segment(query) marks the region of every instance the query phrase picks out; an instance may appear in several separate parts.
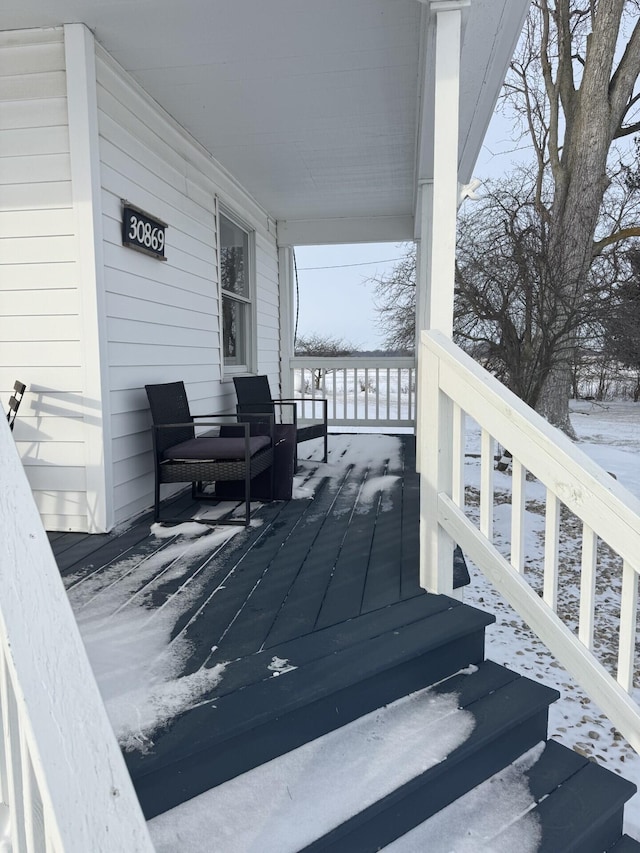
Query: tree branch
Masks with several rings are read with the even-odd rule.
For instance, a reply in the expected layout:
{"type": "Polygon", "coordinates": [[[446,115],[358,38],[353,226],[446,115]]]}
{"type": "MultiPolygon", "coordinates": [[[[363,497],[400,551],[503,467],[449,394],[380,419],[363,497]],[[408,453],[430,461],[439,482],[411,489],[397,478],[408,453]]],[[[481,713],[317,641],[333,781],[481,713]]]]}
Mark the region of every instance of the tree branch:
{"type": "Polygon", "coordinates": [[[634,237],[640,237],[640,226],[633,226],[621,229],[600,240],[593,243],[592,253],[592,257],[596,257],[608,246],[621,241],[634,237]]]}
{"type": "Polygon", "coordinates": [[[611,107],[612,137],[619,130],[633,94],[634,85],[640,74],[640,18],[636,23],[627,44],[623,55],[611,79],[609,87],[609,95],[611,107]]]}
{"type": "Polygon", "coordinates": [[[550,165],[556,181],[560,180],[559,131],[559,95],[558,88],[553,79],[553,73],[549,55],[550,33],[550,13],[547,0],[543,0],[539,7],[542,23],[542,29],[540,49],[540,58],[544,82],[550,109],[550,115],[548,137],[548,146],[550,165]]]}
{"type": "Polygon", "coordinates": [[[614,139],[622,138],[640,132],[640,120],[632,125],[629,125],[625,127],[621,127],[614,136],[614,139]]]}

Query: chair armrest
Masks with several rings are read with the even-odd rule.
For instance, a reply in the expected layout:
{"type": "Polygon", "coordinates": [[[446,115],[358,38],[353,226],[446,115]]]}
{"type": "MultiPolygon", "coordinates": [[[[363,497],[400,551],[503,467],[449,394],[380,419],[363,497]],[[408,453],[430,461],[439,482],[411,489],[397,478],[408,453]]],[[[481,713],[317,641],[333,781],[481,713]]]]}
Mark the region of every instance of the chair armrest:
{"type": "MultiPolygon", "coordinates": [[[[189,427],[193,427],[194,425],[193,421],[185,423],[152,424],[152,428],[157,431],[165,429],[171,429],[189,427]]],[[[217,422],[215,421],[198,423],[197,426],[221,426],[230,425],[239,426],[238,422],[230,420],[226,422],[217,422]]],[[[228,412],[225,417],[229,418],[228,412]]],[[[206,417],[212,417],[211,415],[206,417]]]]}
{"type": "MultiPolygon", "coordinates": [[[[244,404],[236,403],[236,410],[237,416],[254,417],[258,417],[268,414],[253,411],[252,407],[258,405],[278,406],[287,405],[291,407],[292,413],[292,421],[295,425],[297,421],[296,406],[294,401],[277,400],[263,401],[259,403],[244,404]]],[[[273,416],[273,412],[269,414],[273,416]]]]}
{"type": "MultiPolygon", "coordinates": [[[[326,426],[328,419],[328,399],[323,397],[315,397],[313,398],[285,398],[274,400],[274,403],[290,404],[299,405],[297,404],[309,403],[313,405],[317,403],[321,404],[323,409],[323,419],[326,426]]],[[[296,414],[295,422],[297,422],[297,409],[296,414]]]]}
{"type": "MultiPolygon", "coordinates": [[[[251,425],[249,422],[245,423],[230,419],[234,416],[227,412],[226,413],[202,415],[195,415],[191,418],[226,418],[227,422],[221,421],[198,421],[197,427],[242,426],[247,431],[251,425]]],[[[188,427],[192,427],[196,425],[193,421],[178,423],[154,424],[152,426],[153,430],[171,429],[188,427]]],[[[273,413],[262,412],[250,413],[257,418],[263,419],[269,423],[271,436],[274,428],[275,420],[273,413]]]]}

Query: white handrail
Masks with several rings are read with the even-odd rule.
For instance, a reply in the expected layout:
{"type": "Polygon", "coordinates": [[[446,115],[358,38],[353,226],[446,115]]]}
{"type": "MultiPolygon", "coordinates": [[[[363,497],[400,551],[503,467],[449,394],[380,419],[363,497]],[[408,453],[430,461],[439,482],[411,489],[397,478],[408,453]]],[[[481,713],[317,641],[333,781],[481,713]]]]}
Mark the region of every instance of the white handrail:
{"type": "Polygon", "coordinates": [[[154,849],[132,784],[96,684],[80,635],[7,423],[0,416],[0,469],[4,478],[0,496],[0,537],[3,543],[0,561],[0,684],[2,732],[0,754],[0,808],[9,818],[9,837],[12,853],[39,851],[50,853],[112,853],[117,850],[145,853],[154,849]]]}
{"type": "Polygon", "coordinates": [[[317,400],[323,398],[327,400],[329,425],[341,426],[412,427],[415,423],[415,406],[416,362],[413,357],[317,357],[297,356],[289,360],[294,396],[300,399],[299,419],[309,419],[318,416],[317,400]]]}
{"type": "Polygon", "coordinates": [[[451,552],[454,540],[479,567],[636,749],[640,752],[640,709],[628,694],[633,689],[633,681],[640,547],[640,502],[561,433],[546,422],[443,335],[434,331],[422,332],[420,349],[421,455],[421,583],[432,592],[452,593],[451,552]],[[622,588],[617,677],[612,676],[599,662],[592,651],[597,536],[621,557],[622,588]],[[559,516],[561,503],[582,522],[582,546],[579,637],[557,616],[559,516]],[[524,481],[528,471],[547,488],[543,596],[537,595],[524,578],[524,481]],[[477,422],[482,430],[480,517],[479,527],[465,514],[459,488],[452,489],[452,469],[460,470],[461,460],[452,458],[462,451],[459,421],[452,416],[457,406],[477,422]],[[491,526],[494,501],[492,478],[494,441],[508,449],[513,458],[511,552],[510,562],[495,548],[491,526]]]}

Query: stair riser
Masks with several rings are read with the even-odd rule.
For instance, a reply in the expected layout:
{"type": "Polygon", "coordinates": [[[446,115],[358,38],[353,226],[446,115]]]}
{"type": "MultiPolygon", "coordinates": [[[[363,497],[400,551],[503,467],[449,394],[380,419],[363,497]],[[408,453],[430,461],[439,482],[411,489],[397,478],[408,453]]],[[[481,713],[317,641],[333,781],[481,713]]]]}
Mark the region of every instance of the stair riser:
{"type": "Polygon", "coordinates": [[[508,765],[525,752],[546,738],[548,713],[547,709],[540,711],[514,728],[486,744],[465,759],[451,766],[443,761],[441,773],[428,772],[425,777],[414,780],[326,836],[304,849],[304,853],[318,853],[328,851],[332,853],[370,853],[392,842],[508,765]]]}
{"type": "Polygon", "coordinates": [[[243,732],[220,743],[212,743],[195,753],[133,780],[145,817],[149,819],[207,790],[346,724],[401,697],[440,681],[472,663],[481,662],[484,656],[484,630],[480,630],[375,675],[266,722],[248,732],[243,732]]]}

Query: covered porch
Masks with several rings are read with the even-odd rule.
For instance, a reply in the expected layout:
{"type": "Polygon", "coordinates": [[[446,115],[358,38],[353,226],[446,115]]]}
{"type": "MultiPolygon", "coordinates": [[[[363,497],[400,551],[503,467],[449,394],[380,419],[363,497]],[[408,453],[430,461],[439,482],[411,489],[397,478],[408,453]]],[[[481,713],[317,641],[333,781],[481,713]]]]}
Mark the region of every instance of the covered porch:
{"type": "MultiPolygon", "coordinates": [[[[547,641],[587,676],[597,695],[614,696],[613,718],[637,736],[638,713],[624,692],[632,687],[637,595],[637,514],[571,451],[563,449],[485,375],[451,346],[456,216],[461,184],[468,182],[528,4],[527,0],[380,0],[200,2],[148,4],[27,0],[3,12],[0,48],[9,69],[0,92],[6,122],[3,280],[11,301],[3,327],[3,389],[19,377],[30,386],[13,438],[5,429],[0,452],[11,487],[3,496],[3,533],[11,554],[3,579],[2,706],[7,766],[0,768],[14,850],[148,850],[151,843],[69,607],[71,600],[145,814],[152,815],[412,692],[428,688],[473,715],[474,729],[464,742],[308,842],[314,849],[377,850],[546,740],[547,709],[556,692],[484,660],[484,627],[491,618],[456,601],[451,566],[455,540],[520,603],[547,641]],[[294,246],[407,239],[418,242],[417,329],[422,330],[419,377],[396,407],[395,423],[412,424],[418,388],[418,487],[410,439],[368,454],[334,440],[334,477],[311,459],[294,501],[262,507],[248,531],[179,534],[127,523],[152,503],[153,469],[145,383],[185,381],[194,413],[234,410],[232,379],[236,374],[265,374],[283,397],[293,393],[294,246]],[[621,619],[620,690],[587,660],[595,601],[592,582],[600,528],[611,527],[625,562],[626,605],[621,619]],[[585,506],[585,615],[579,643],[555,618],[559,501],[585,506]],[[526,471],[535,472],[550,494],[544,607],[524,585],[524,517],[526,471]],[[514,453],[513,562],[498,555],[492,533],[494,439],[514,453]],[[464,412],[482,425],[482,481],[479,532],[464,513],[464,412]],[[141,212],[143,219],[137,247],[123,231],[125,210],[141,212]],[[239,256],[247,278],[237,292],[221,257],[239,256]],[[62,590],[41,523],[46,526],[67,590],[62,590]],[[162,233],[162,253],[150,248],[162,233]]],[[[534,804],[547,850],[621,850],[622,805],[633,788],[565,749],[546,743],[531,770],[534,804]]],[[[371,425],[382,418],[364,377],[365,407],[348,415],[371,425]]],[[[502,849],[519,849],[519,816],[502,849]]],[[[175,505],[189,520],[193,507],[175,505]]]]}

